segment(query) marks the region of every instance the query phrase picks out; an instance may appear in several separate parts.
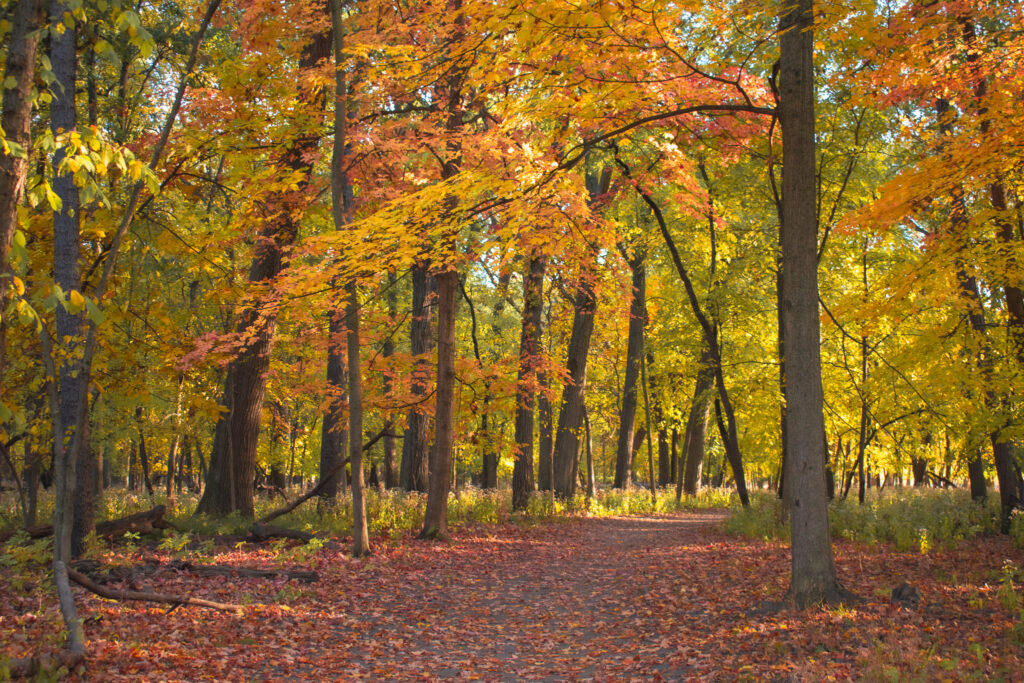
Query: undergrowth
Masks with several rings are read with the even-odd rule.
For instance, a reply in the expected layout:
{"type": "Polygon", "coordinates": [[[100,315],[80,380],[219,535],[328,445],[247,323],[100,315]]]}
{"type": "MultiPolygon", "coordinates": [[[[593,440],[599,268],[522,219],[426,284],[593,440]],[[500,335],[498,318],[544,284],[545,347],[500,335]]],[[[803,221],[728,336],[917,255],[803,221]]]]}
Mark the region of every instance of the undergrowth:
{"type": "MultiPolygon", "coordinates": [[[[862,506],[855,498],[834,501],[829,507],[830,528],[833,537],[868,543],[890,542],[900,551],[915,550],[924,553],[937,544],[951,545],[960,540],[998,532],[999,496],[991,495],[983,504],[972,501],[968,492],[933,489],[904,489],[888,488],[869,492],[862,506]]],[[[748,508],[734,507],[725,525],[729,533],[762,539],[789,539],[789,522],[783,519],[782,502],[773,493],[755,492],[748,508]]],[[[1024,536],[1024,518],[1017,517],[1013,528],[1014,536],[1020,546],[1024,536]]]]}
{"type": "MultiPolygon", "coordinates": [[[[673,488],[658,490],[656,502],[652,502],[650,492],[639,487],[628,490],[600,489],[592,499],[580,493],[567,500],[552,496],[550,492],[538,492],[532,495],[525,510],[513,513],[510,489],[484,490],[473,487],[465,487],[449,495],[448,522],[455,529],[469,525],[494,525],[508,522],[527,523],[581,514],[592,516],[663,513],[704,508],[727,509],[735,503],[735,493],[729,489],[704,489],[694,496],[684,496],[677,502],[673,488]]],[[[156,505],[166,505],[166,516],[179,530],[174,543],[184,543],[181,539],[189,536],[244,535],[248,533],[252,521],[236,514],[215,518],[192,514],[198,502],[197,495],[185,493],[169,498],[163,493],[148,494],[109,488],[97,501],[96,521],[119,518],[156,505]]],[[[367,521],[371,535],[392,537],[417,532],[422,527],[426,496],[420,493],[368,488],[366,492],[367,521]]],[[[351,499],[343,495],[333,502],[316,499],[309,501],[290,513],[274,520],[274,524],[328,536],[346,536],[352,529],[351,499]]],[[[283,505],[283,498],[258,496],[255,513],[257,519],[283,505]]],[[[19,526],[16,506],[5,511],[9,528],[19,526]]],[[[52,495],[40,494],[40,511],[52,510],[52,495]]]]}

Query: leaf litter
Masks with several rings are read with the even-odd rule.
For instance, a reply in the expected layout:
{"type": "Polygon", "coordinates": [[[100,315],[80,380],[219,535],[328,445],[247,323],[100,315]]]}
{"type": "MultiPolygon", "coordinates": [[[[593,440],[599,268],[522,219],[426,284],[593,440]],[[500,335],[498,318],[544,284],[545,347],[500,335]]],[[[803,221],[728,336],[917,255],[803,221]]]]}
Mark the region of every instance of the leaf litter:
{"type": "MultiPolygon", "coordinates": [[[[519,681],[596,680],[967,680],[1014,679],[1024,663],[1017,575],[1005,567],[1024,567],[1024,553],[1004,537],[986,537],[922,553],[898,552],[886,544],[835,543],[840,580],[862,599],[853,605],[765,614],[758,606],[784,596],[790,576],[787,545],[728,536],[721,529],[722,513],[709,511],[638,517],[580,518],[525,527],[512,524],[462,529],[447,543],[379,539],[373,556],[356,561],[340,549],[320,548],[302,568],[318,571],[321,580],[312,584],[281,578],[200,577],[167,571],[148,578],[147,589],[244,604],[243,614],[108,601],[76,589],[90,653],[86,669],[70,673],[66,680],[153,681],[456,680],[519,681]],[[890,590],[904,581],[920,590],[920,604],[910,607],[890,601],[890,590]]],[[[59,618],[44,587],[15,588],[7,579],[0,590],[0,641],[4,658],[58,648],[59,618]]],[[[245,544],[215,557],[218,563],[255,567],[275,562],[264,546],[245,544]]],[[[171,557],[154,548],[107,557],[111,562],[130,563],[145,555],[166,562],[171,557]]]]}

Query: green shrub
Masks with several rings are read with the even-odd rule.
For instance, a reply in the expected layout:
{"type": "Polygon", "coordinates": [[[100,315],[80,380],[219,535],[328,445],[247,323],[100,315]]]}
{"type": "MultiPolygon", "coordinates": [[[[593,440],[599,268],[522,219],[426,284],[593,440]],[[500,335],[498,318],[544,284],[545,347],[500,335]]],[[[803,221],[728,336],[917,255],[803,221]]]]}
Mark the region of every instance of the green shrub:
{"type": "MultiPolygon", "coordinates": [[[[893,543],[897,550],[926,552],[936,544],[952,544],[960,540],[998,532],[998,496],[990,496],[984,504],[972,501],[968,491],[929,489],[887,488],[869,492],[863,505],[859,505],[856,498],[833,502],[829,508],[830,526],[833,537],[868,543],[883,541],[893,543]]],[[[749,508],[734,508],[725,526],[730,532],[755,538],[788,538],[788,528],[782,529],[781,502],[774,496],[756,493],[749,508]]],[[[1024,519],[1015,519],[1011,531],[1024,540],[1024,519]]]]}
{"type": "Polygon", "coordinates": [[[783,523],[783,511],[782,502],[774,493],[757,491],[752,494],[750,500],[750,505],[746,507],[741,506],[737,503],[732,507],[731,512],[725,523],[726,532],[730,533],[763,540],[788,539],[790,534],[789,525],[783,523]]]}

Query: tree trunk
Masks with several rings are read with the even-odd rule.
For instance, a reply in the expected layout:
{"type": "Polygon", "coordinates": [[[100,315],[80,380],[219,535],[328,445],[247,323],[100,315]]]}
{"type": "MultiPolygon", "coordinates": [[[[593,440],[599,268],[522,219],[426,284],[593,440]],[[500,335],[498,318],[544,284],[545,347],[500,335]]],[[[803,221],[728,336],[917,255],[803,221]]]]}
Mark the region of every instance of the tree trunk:
{"type": "Polygon", "coordinates": [[[845,599],[848,594],[838,583],[833,558],[828,521],[825,470],[823,402],[820,361],[820,325],[818,312],[816,175],[813,76],[813,0],[798,0],[783,9],[779,22],[780,48],[780,94],[779,115],[785,153],[782,178],[782,258],[784,274],[782,302],[786,368],[785,389],[787,433],[785,473],[792,542],[792,578],[787,600],[799,607],[845,599]]]}
{"type": "Polygon", "coordinates": [[[415,265],[412,270],[412,320],[410,325],[411,341],[411,352],[415,360],[411,388],[411,392],[417,404],[410,408],[403,444],[401,467],[401,486],[407,491],[426,491],[430,421],[429,414],[424,404],[429,388],[429,361],[426,356],[433,347],[431,332],[432,318],[429,296],[434,279],[429,273],[425,263],[415,265]]]}
{"type": "Polygon", "coordinates": [[[563,388],[553,454],[553,488],[560,497],[571,498],[575,490],[575,480],[573,476],[576,458],[579,452],[579,441],[583,418],[583,404],[585,395],[587,362],[596,306],[596,298],[590,283],[584,279],[579,285],[574,302],[575,310],[566,363],[569,381],[563,388]]]}
{"type": "Polygon", "coordinates": [[[593,436],[589,412],[584,404],[585,449],[587,466],[586,481],[586,496],[588,500],[594,498],[595,494],[595,477],[593,451],[593,436]]]}
{"type": "Polygon", "coordinates": [[[553,410],[548,394],[550,387],[550,375],[542,370],[538,375],[538,427],[539,431],[538,440],[538,490],[545,491],[553,490],[552,482],[553,478],[553,410]]]}
{"type": "MultiPolygon", "coordinates": [[[[175,467],[180,440],[182,394],[184,375],[179,372],[177,382],[175,410],[173,422],[174,426],[174,433],[171,438],[171,442],[168,450],[167,467],[168,476],[166,484],[166,494],[169,499],[173,498],[173,483],[175,467]]],[[[180,489],[180,477],[179,479],[179,491],[180,489]]]]}
{"type": "MultiPolygon", "coordinates": [[[[651,400],[654,420],[657,425],[658,455],[658,486],[667,486],[674,481],[672,474],[673,467],[669,451],[668,431],[665,426],[660,393],[658,388],[659,382],[657,376],[652,370],[650,380],[651,400]]],[[[647,357],[649,366],[654,364],[653,353],[648,353],[647,357]]]]}
{"type": "Polygon", "coordinates": [[[150,472],[148,453],[146,447],[145,438],[142,429],[141,409],[137,414],[139,434],[139,448],[138,452],[145,490],[151,498],[154,493],[150,472]]]}
{"type": "Polygon", "coordinates": [[[35,73],[36,53],[41,27],[45,18],[45,4],[40,0],[17,0],[10,18],[11,28],[8,40],[2,97],[2,117],[0,121],[10,152],[0,149],[0,315],[0,386],[5,386],[7,306],[10,283],[7,265],[15,231],[18,226],[17,209],[24,192],[30,155],[32,102],[32,89],[35,73]]]}
{"type": "MultiPolygon", "coordinates": [[[[59,366],[54,368],[53,380],[57,389],[56,405],[52,405],[54,426],[54,467],[56,494],[54,518],[55,536],[54,561],[70,561],[76,469],[75,438],[74,430],[78,427],[80,410],[78,381],[82,379],[72,353],[60,355],[59,366]]],[[[76,47],[77,30],[64,24],[63,16],[70,10],[64,3],[56,1],[51,4],[52,35],[50,42],[50,58],[54,79],[54,93],[51,105],[51,130],[55,137],[74,131],[76,127],[75,99],[77,62],[76,47]]],[[[81,289],[79,263],[79,192],[70,173],[55,174],[52,187],[61,204],[53,213],[53,273],[55,281],[66,295],[81,289]]],[[[79,340],[81,333],[81,317],[70,313],[62,306],[56,306],[56,340],[62,347],[66,340],[79,340]]],[[[54,151],[52,166],[57,170],[66,154],[63,144],[54,151]]]]}
{"type": "MultiPolygon", "coordinates": [[[[359,302],[356,282],[352,280],[347,287],[348,300],[347,313],[347,347],[349,390],[349,458],[352,470],[353,557],[361,557],[370,553],[370,547],[364,490],[364,477],[362,455],[363,414],[360,357],[359,302]]],[[[340,0],[333,0],[332,5],[339,8],[340,0]]]]}
{"type": "Polygon", "coordinates": [[[646,426],[646,436],[648,456],[648,465],[649,485],[652,501],[652,506],[656,504],[656,489],[652,440],[651,409],[648,389],[647,368],[647,356],[642,354],[641,361],[641,384],[643,391],[646,426]]]}
{"type": "Polygon", "coordinates": [[[709,363],[709,357],[706,351],[702,352],[700,368],[698,372],[683,442],[684,446],[685,464],[683,468],[682,491],[689,495],[696,495],[699,486],[705,449],[707,424],[711,393],[714,382],[714,372],[709,363]]]}
{"type": "Polygon", "coordinates": [[[71,538],[71,554],[75,559],[84,555],[86,538],[95,530],[96,459],[90,443],[91,427],[88,417],[81,422],[79,441],[80,452],[76,470],[74,513],[71,538]]]}
{"type": "Polygon", "coordinates": [[[618,488],[628,488],[631,483],[633,465],[632,454],[632,445],[638,401],[638,387],[644,342],[644,331],[646,324],[646,272],[643,252],[638,252],[633,260],[628,261],[632,274],[632,281],[630,315],[628,331],[626,365],[620,414],[615,477],[613,487],[618,488]]]}
{"type": "MultiPolygon", "coordinates": [[[[389,429],[387,434],[383,437],[384,443],[384,486],[389,489],[399,487],[399,472],[395,441],[393,430],[389,429]]],[[[397,295],[395,289],[398,280],[393,272],[389,272],[386,298],[388,307],[389,318],[392,325],[397,317],[397,295]]],[[[382,350],[382,356],[387,360],[394,355],[394,344],[392,335],[388,335],[385,339],[382,350]]],[[[393,394],[393,375],[386,371],[383,382],[385,397],[390,400],[393,394]]],[[[392,416],[388,414],[385,419],[391,420],[392,416]]]]}
{"type": "Polygon", "coordinates": [[[534,379],[540,351],[542,316],[543,286],[546,264],[543,257],[535,255],[530,258],[524,278],[523,306],[519,358],[516,413],[514,433],[515,437],[515,459],[513,469],[512,496],[513,509],[524,509],[534,488],[533,473],[533,449],[534,403],[535,392],[534,379]]]}
{"type": "Polygon", "coordinates": [[[677,482],[677,499],[679,498],[681,487],[680,487],[682,467],[679,461],[678,442],[678,431],[674,426],[671,431],[669,440],[671,468],[670,475],[670,482],[677,482]]]}
{"type": "MultiPolygon", "coordinates": [[[[237,511],[245,517],[254,517],[253,487],[260,423],[279,299],[272,291],[273,280],[284,268],[284,249],[295,241],[298,232],[300,215],[309,201],[305,191],[312,168],[310,160],[319,145],[319,135],[303,132],[294,140],[277,163],[283,172],[302,175],[297,190],[272,194],[265,204],[265,221],[254,249],[248,281],[261,290],[254,301],[242,309],[236,329],[239,336],[251,340],[228,365],[222,404],[226,409],[217,422],[211,454],[207,484],[196,513],[220,516],[237,511]]],[[[300,76],[309,74],[331,54],[331,38],[327,32],[316,34],[302,50],[298,65],[300,76]]],[[[321,108],[324,100],[321,90],[302,86],[299,95],[300,101],[321,108]]]]}
{"type": "MultiPolygon", "coordinates": [[[[483,445],[481,488],[490,489],[497,488],[497,478],[499,458],[495,441],[490,432],[490,405],[492,401],[492,381],[485,374],[484,383],[484,394],[482,402],[482,412],[480,441],[483,445]]],[[[502,334],[500,319],[506,304],[506,295],[511,277],[511,270],[507,270],[500,275],[497,290],[498,298],[492,312],[490,329],[492,338],[496,340],[500,339],[502,334]]],[[[500,355],[497,350],[492,350],[492,361],[497,362],[500,355]]],[[[531,463],[530,483],[531,491],[533,486],[532,467],[532,452],[531,463]]],[[[481,361],[479,349],[475,347],[478,361],[481,361]]],[[[532,411],[530,419],[532,423],[532,411]]]]}
{"type": "Polygon", "coordinates": [[[458,272],[453,269],[437,274],[438,296],[437,390],[435,443],[430,453],[429,486],[422,538],[444,538],[448,537],[447,516],[448,495],[450,488],[454,427],[455,342],[455,322],[458,282],[458,272]]]}
{"type": "Polygon", "coordinates": [[[331,311],[328,327],[328,350],[326,374],[328,395],[327,409],[323,416],[321,428],[321,445],[319,463],[319,477],[320,481],[330,478],[321,490],[321,498],[333,502],[345,486],[345,478],[335,472],[349,441],[348,422],[347,416],[349,401],[347,394],[348,380],[346,369],[346,357],[343,350],[344,323],[341,311],[331,311]]]}
{"type": "MultiPolygon", "coordinates": [[[[362,457],[363,410],[360,349],[360,310],[357,281],[353,275],[346,284],[346,352],[348,367],[348,388],[349,408],[348,412],[349,460],[352,470],[353,557],[362,557],[370,552],[364,492],[364,476],[362,457]]],[[[346,154],[348,149],[347,128],[349,113],[348,89],[344,66],[344,32],[342,0],[330,0],[335,82],[334,97],[334,135],[332,147],[331,182],[333,226],[337,232],[343,229],[352,210],[353,190],[346,171],[346,154]]]]}

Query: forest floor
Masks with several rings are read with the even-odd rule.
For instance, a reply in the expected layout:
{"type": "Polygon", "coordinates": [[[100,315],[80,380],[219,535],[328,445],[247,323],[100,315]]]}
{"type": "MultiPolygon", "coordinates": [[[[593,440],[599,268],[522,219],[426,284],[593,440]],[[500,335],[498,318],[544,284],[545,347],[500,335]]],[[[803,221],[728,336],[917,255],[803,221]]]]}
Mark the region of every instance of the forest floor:
{"type": "MultiPolygon", "coordinates": [[[[1024,567],[1024,553],[1004,538],[983,538],[922,553],[898,553],[890,545],[838,542],[836,552],[840,579],[862,599],[853,605],[804,611],[766,612],[760,607],[785,595],[790,561],[786,544],[742,539],[721,532],[721,511],[642,517],[580,518],[542,524],[463,527],[449,543],[382,539],[370,559],[351,559],[342,547],[311,551],[298,546],[240,544],[205,553],[206,561],[241,566],[314,568],[321,574],[318,582],[212,577],[165,571],[145,580],[145,589],[244,604],[243,613],[102,600],[75,588],[89,651],[87,668],[71,674],[67,680],[305,681],[336,680],[829,680],[1023,680],[1019,575],[1003,568],[1006,559],[1024,567]],[[904,580],[919,589],[921,600],[915,607],[890,603],[890,591],[904,580]]],[[[15,588],[0,575],[0,655],[13,657],[57,645],[58,616],[31,587],[15,588]]],[[[172,556],[155,546],[114,550],[106,562],[128,564],[172,556]]]]}

